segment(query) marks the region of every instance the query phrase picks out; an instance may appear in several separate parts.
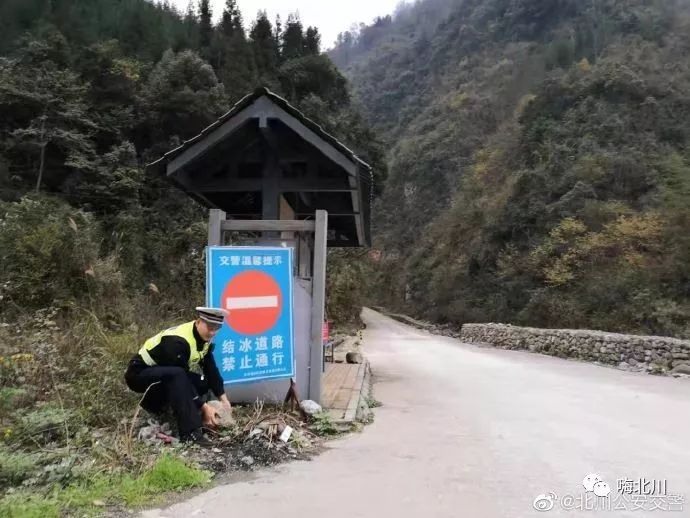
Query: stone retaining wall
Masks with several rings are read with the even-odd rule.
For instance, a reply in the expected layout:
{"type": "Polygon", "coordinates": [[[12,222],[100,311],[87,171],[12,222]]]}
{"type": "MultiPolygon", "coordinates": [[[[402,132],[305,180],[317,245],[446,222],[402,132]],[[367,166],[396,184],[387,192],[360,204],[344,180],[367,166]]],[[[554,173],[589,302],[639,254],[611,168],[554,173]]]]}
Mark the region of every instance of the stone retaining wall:
{"type": "Polygon", "coordinates": [[[668,372],[680,375],[690,375],[690,341],[664,337],[629,335],[583,330],[571,330],[526,328],[500,324],[463,324],[459,338],[467,343],[486,344],[505,349],[520,349],[554,356],[572,358],[612,365],[625,369],[651,372],[660,374],[668,372]]]}

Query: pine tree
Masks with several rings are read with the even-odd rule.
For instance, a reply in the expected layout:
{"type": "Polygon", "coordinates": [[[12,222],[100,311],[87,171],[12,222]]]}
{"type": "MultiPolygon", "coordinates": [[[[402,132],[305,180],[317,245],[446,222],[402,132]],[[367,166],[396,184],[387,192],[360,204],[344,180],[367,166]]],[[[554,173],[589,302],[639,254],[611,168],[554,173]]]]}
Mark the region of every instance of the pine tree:
{"type": "Polygon", "coordinates": [[[185,35],[184,39],[189,48],[194,49],[199,49],[199,30],[197,16],[194,5],[193,0],[189,0],[189,1],[183,20],[185,35]]]}
{"type": "Polygon", "coordinates": [[[229,38],[240,32],[244,35],[242,16],[237,4],[236,0],[226,0],[226,5],[222,15],[220,26],[223,35],[229,38]]]}
{"type": "Polygon", "coordinates": [[[209,0],[200,0],[199,7],[199,19],[200,45],[201,49],[208,53],[208,49],[210,49],[212,43],[213,37],[212,12],[210,7],[209,0]]]}
{"type": "Polygon", "coordinates": [[[219,48],[215,50],[214,55],[217,54],[216,67],[219,78],[223,83],[229,99],[232,103],[252,90],[255,74],[255,67],[251,50],[247,42],[241,14],[235,0],[226,0],[226,6],[221,20],[220,29],[217,33],[218,44],[219,48]]]}
{"type": "Polygon", "coordinates": [[[277,43],[276,46],[277,53],[276,54],[276,62],[280,62],[281,58],[281,51],[283,31],[283,27],[281,18],[279,14],[276,15],[274,34],[274,39],[277,43]]]}
{"type": "Polygon", "coordinates": [[[304,44],[305,50],[305,54],[310,55],[316,55],[320,54],[321,37],[316,27],[309,27],[306,32],[306,35],[304,44]]]}
{"type": "Polygon", "coordinates": [[[250,41],[254,60],[256,64],[258,77],[260,81],[264,81],[270,77],[274,77],[277,63],[276,58],[278,45],[274,37],[273,28],[265,12],[260,12],[256,20],[250,33],[250,41]]]}
{"type": "Polygon", "coordinates": [[[300,57],[304,54],[305,42],[302,24],[298,16],[294,14],[290,14],[287,23],[286,28],[283,34],[282,43],[282,55],[283,61],[300,57]]]}

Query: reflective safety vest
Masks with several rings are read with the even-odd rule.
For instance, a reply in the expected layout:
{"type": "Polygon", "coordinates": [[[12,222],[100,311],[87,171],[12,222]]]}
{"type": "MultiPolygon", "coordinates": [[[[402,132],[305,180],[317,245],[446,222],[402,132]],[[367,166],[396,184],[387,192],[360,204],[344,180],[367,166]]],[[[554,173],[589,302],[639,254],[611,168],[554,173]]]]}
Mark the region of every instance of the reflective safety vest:
{"type": "Polygon", "coordinates": [[[160,345],[164,337],[172,336],[181,338],[188,344],[190,352],[189,359],[189,371],[202,375],[202,369],[200,363],[209,351],[211,344],[207,341],[200,352],[196,345],[196,339],[194,335],[194,330],[195,320],[163,331],[145,341],[138,353],[148,366],[156,366],[157,364],[148,352],[160,345]]]}

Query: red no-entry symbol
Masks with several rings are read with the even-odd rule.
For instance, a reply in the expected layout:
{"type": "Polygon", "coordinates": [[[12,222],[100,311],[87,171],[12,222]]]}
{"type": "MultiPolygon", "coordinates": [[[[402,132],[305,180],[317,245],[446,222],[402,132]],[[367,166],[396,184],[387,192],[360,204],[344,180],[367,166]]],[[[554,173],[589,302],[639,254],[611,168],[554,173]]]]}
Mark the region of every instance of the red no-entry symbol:
{"type": "Polygon", "coordinates": [[[281,290],[275,279],[262,271],[250,270],[241,273],[232,278],[223,291],[222,300],[223,307],[229,311],[226,321],[231,328],[238,333],[248,335],[256,335],[264,333],[274,327],[281,313],[283,303],[281,290]]]}

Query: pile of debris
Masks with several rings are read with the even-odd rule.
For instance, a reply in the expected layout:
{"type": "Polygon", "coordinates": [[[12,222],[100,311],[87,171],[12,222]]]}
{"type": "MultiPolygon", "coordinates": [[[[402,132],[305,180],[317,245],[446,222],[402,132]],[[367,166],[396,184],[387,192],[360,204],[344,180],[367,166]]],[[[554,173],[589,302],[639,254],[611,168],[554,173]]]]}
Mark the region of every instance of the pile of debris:
{"type": "Polygon", "coordinates": [[[173,428],[169,422],[161,422],[151,419],[141,422],[137,436],[140,441],[163,448],[176,448],[181,456],[188,458],[203,468],[218,474],[234,471],[249,471],[260,467],[276,465],[291,460],[308,460],[318,453],[323,442],[320,437],[309,429],[311,419],[303,412],[292,412],[277,406],[269,406],[257,401],[253,406],[234,406],[231,416],[219,410],[220,424],[217,430],[208,430],[207,434],[214,444],[211,448],[190,447],[180,443],[174,436],[173,428]]]}

